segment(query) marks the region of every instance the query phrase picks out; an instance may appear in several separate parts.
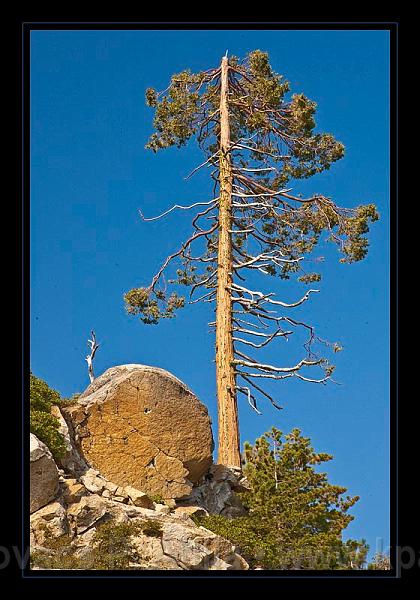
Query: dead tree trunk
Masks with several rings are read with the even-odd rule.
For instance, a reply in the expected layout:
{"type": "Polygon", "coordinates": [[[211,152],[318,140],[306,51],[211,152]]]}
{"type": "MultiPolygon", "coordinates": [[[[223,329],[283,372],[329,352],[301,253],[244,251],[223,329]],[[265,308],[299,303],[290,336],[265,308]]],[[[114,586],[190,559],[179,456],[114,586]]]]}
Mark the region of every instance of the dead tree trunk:
{"type": "Polygon", "coordinates": [[[99,347],[99,343],[97,345],[95,332],[92,329],[91,333],[92,339],[88,339],[88,345],[91,350],[91,354],[87,355],[85,359],[88,365],[88,373],[91,384],[95,378],[93,367],[93,360],[96,352],[99,347]]]}
{"type": "Polygon", "coordinates": [[[218,411],[218,463],[241,468],[240,446],[235,381],[233,340],[232,339],[232,289],[232,244],[231,240],[232,218],[232,171],[230,153],[230,136],[228,94],[228,58],[224,57],[221,64],[220,128],[220,156],[219,161],[220,179],[218,259],[216,310],[216,368],[218,411]]]}

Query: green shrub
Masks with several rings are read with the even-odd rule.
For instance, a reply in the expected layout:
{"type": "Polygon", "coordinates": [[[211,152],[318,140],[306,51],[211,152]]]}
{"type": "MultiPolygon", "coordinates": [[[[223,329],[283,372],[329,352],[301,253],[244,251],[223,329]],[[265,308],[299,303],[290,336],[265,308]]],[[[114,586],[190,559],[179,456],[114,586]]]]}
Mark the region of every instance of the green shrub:
{"type": "Polygon", "coordinates": [[[47,528],[45,528],[45,538],[43,544],[44,551],[37,550],[31,553],[30,558],[30,563],[31,567],[36,566],[46,569],[73,569],[78,568],[78,558],[74,556],[75,548],[71,546],[72,539],[70,535],[66,534],[57,538],[53,538],[49,533],[47,528]]]}
{"type": "Polygon", "coordinates": [[[122,523],[116,524],[112,521],[108,521],[99,526],[96,531],[93,540],[95,547],[93,551],[93,564],[92,568],[97,569],[128,569],[130,561],[136,561],[138,558],[131,545],[131,537],[140,531],[139,523],[122,523]]]}
{"type": "Polygon", "coordinates": [[[50,450],[54,458],[57,459],[64,457],[66,450],[64,439],[62,435],[57,429],[59,425],[58,420],[52,415],[44,412],[32,410],[30,414],[30,431],[40,439],[50,450]]]}
{"type": "Polygon", "coordinates": [[[61,397],[59,401],[55,402],[59,407],[65,407],[73,405],[76,403],[78,399],[81,395],[81,393],[73,393],[71,397],[67,398],[65,398],[61,397]]]}
{"type": "Polygon", "coordinates": [[[38,411],[49,412],[53,404],[58,404],[61,398],[59,393],[48,386],[48,384],[31,373],[30,376],[30,400],[31,408],[38,411]]]}
{"type": "Polygon", "coordinates": [[[63,436],[58,430],[60,421],[51,414],[51,408],[53,404],[60,404],[61,398],[59,393],[48,386],[46,382],[38,378],[31,373],[30,376],[30,432],[37,436],[39,440],[46,444],[55,459],[61,459],[65,454],[66,450],[63,436]]]}
{"type": "Polygon", "coordinates": [[[36,551],[31,554],[31,565],[49,569],[110,570],[130,570],[129,563],[138,561],[139,557],[131,545],[131,537],[141,531],[141,526],[137,523],[116,523],[112,521],[108,521],[98,526],[93,538],[93,544],[82,556],[75,556],[76,547],[71,545],[71,538],[67,535],[54,539],[46,539],[43,545],[48,551],[36,551]]]}
{"type": "Polygon", "coordinates": [[[247,560],[251,567],[262,566],[267,569],[278,568],[278,556],[276,551],[277,545],[276,540],[270,527],[262,526],[258,517],[246,516],[242,517],[230,518],[218,515],[210,515],[206,517],[192,515],[192,519],[198,526],[202,526],[217,534],[229,540],[238,547],[242,556],[247,560]]]}
{"type": "Polygon", "coordinates": [[[151,495],[149,494],[150,499],[155,503],[160,504],[165,504],[165,501],[163,497],[159,494],[151,495]]]}
{"type": "Polygon", "coordinates": [[[159,522],[149,519],[148,520],[140,524],[140,529],[143,534],[150,537],[162,537],[162,528],[159,522]]]}

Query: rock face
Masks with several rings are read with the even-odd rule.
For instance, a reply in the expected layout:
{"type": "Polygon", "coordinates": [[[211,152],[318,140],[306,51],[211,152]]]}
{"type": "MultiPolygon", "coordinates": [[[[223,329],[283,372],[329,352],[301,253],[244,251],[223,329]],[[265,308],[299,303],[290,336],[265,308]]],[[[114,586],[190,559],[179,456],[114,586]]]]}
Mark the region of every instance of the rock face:
{"type": "MultiPolygon", "coordinates": [[[[61,478],[60,489],[55,501],[33,513],[30,520],[31,530],[31,553],[36,563],[31,567],[39,570],[36,555],[57,556],[61,548],[65,548],[65,555],[71,553],[81,559],[77,568],[88,570],[94,568],[89,562],[89,553],[95,545],[94,535],[98,527],[111,520],[114,524],[132,523],[140,526],[137,532],[131,534],[129,542],[134,554],[134,561],[130,567],[143,570],[248,570],[249,566],[231,542],[202,527],[198,527],[187,514],[162,512],[156,509],[161,506],[151,503],[152,509],[127,504],[90,492],[85,488],[82,494],[77,488],[77,495],[69,494],[69,490],[76,491],[74,480],[61,478]],[[155,526],[150,533],[151,524],[155,526]]],[[[114,557],[109,554],[110,568],[114,557]]]]}
{"type": "Polygon", "coordinates": [[[159,495],[165,498],[181,498],[189,496],[193,487],[207,471],[212,463],[213,442],[210,419],[206,408],[182,382],[164,370],[147,366],[134,364],[113,367],[96,379],[79,398],[75,405],[63,409],[63,414],[82,458],[106,479],[122,487],[131,486],[146,493],[159,495]]]}
{"type": "Polygon", "coordinates": [[[241,477],[240,473],[236,473],[230,468],[219,464],[211,466],[209,470],[193,489],[189,497],[179,501],[177,510],[194,514],[199,510],[199,507],[209,514],[216,514],[232,518],[242,516],[247,514],[236,492],[243,492],[249,489],[246,479],[241,477]]]}
{"type": "Polygon", "coordinates": [[[59,467],[70,473],[79,474],[84,472],[88,468],[86,464],[72,444],[71,432],[63,416],[59,407],[54,404],[51,408],[51,414],[58,420],[59,424],[58,430],[63,437],[66,451],[63,458],[58,459],[57,463],[59,467]]]}
{"type": "Polygon", "coordinates": [[[69,527],[66,511],[62,501],[54,501],[32,514],[30,518],[31,538],[31,547],[41,546],[50,538],[56,539],[68,533],[69,527]]]}
{"type": "Polygon", "coordinates": [[[58,492],[59,484],[59,473],[50,451],[32,432],[30,435],[30,512],[33,513],[53,500],[58,492]]]}

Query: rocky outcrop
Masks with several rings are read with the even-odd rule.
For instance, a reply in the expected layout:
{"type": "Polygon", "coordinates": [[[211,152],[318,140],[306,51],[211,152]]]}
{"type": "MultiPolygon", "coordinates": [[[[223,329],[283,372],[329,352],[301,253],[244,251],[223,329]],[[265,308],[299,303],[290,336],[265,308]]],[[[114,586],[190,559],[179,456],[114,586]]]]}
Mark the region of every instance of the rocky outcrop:
{"type": "Polygon", "coordinates": [[[57,467],[49,450],[32,432],[30,435],[30,512],[33,513],[53,500],[58,492],[59,484],[59,475],[57,467]]]}
{"type": "Polygon", "coordinates": [[[31,552],[39,561],[32,566],[38,569],[53,564],[58,568],[95,569],[96,532],[122,524],[134,557],[128,568],[166,570],[247,570],[248,565],[232,543],[195,523],[195,517],[217,514],[232,517],[244,514],[244,509],[236,493],[248,489],[241,473],[220,465],[212,465],[213,443],[210,420],[206,409],[187,387],[166,371],[138,365],[126,365],[110,369],[92,383],[75,403],[64,408],[52,407],[66,446],[66,454],[58,463],[58,469],[48,448],[31,434],[31,552]],[[38,559],[40,555],[47,557],[50,563],[38,559]]]}
{"type": "Polygon", "coordinates": [[[119,366],[109,369],[92,383],[73,406],[67,407],[62,411],[82,460],[101,473],[104,478],[122,487],[130,486],[147,493],[169,498],[182,498],[190,495],[193,487],[207,471],[212,462],[213,441],[210,420],[207,409],[185,385],[171,374],[161,369],[135,364],[119,366]]]}
{"type": "MultiPolygon", "coordinates": [[[[116,524],[123,523],[132,523],[140,526],[130,537],[130,543],[136,560],[130,567],[145,570],[246,570],[250,567],[230,542],[208,530],[195,524],[188,515],[177,511],[171,512],[157,510],[163,505],[149,504],[154,508],[146,508],[125,503],[90,492],[85,488],[83,493],[74,489],[75,482],[61,478],[60,489],[56,500],[31,515],[31,554],[36,557],[38,553],[54,555],[64,546],[67,555],[72,553],[80,559],[80,568],[87,569],[94,568],[82,559],[88,556],[95,544],[95,532],[101,524],[111,521],[116,524]],[[73,493],[68,492],[73,488],[73,493]]],[[[108,556],[111,563],[114,557],[108,556]]]]}
{"type": "Polygon", "coordinates": [[[68,472],[77,475],[81,474],[88,468],[87,464],[79,454],[72,441],[72,431],[64,418],[59,406],[53,405],[51,408],[51,414],[57,419],[59,424],[58,431],[63,437],[65,448],[65,453],[63,457],[57,460],[58,466],[68,472]]]}
{"type": "Polygon", "coordinates": [[[209,514],[216,514],[228,517],[238,517],[247,514],[236,492],[243,492],[249,489],[246,479],[241,476],[240,472],[236,472],[231,468],[218,464],[211,466],[208,471],[197,485],[193,489],[189,497],[181,500],[177,503],[180,511],[182,507],[185,511],[189,510],[191,514],[195,514],[199,507],[204,510],[209,514]]]}
{"type": "Polygon", "coordinates": [[[61,537],[68,533],[69,529],[67,514],[62,501],[61,500],[52,502],[34,513],[30,516],[31,540],[31,548],[41,547],[50,539],[56,539],[61,537]]]}

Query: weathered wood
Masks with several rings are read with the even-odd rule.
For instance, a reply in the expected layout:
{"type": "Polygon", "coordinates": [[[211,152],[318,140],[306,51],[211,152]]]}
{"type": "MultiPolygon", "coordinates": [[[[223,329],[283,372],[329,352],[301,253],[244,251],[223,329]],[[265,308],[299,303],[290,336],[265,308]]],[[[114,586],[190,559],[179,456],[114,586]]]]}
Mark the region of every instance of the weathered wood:
{"type": "Polygon", "coordinates": [[[234,355],[232,333],[232,304],[230,287],[232,283],[232,244],[230,231],[232,227],[232,171],[230,153],[230,135],[228,93],[228,58],[224,57],[221,64],[220,125],[220,156],[219,160],[220,176],[219,222],[218,257],[218,281],[216,303],[216,369],[218,408],[218,463],[240,468],[241,464],[237,404],[235,386],[234,355]]]}
{"type": "Polygon", "coordinates": [[[91,354],[87,355],[85,359],[88,365],[88,373],[91,384],[95,378],[93,367],[93,360],[96,352],[99,347],[99,343],[97,345],[95,333],[92,329],[91,333],[92,339],[88,340],[88,345],[91,350],[91,354]]]}

